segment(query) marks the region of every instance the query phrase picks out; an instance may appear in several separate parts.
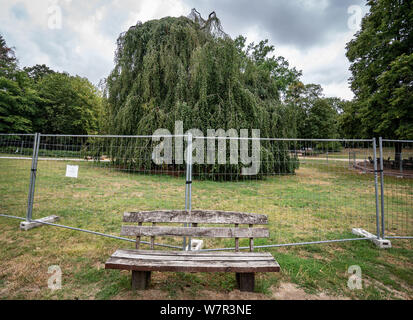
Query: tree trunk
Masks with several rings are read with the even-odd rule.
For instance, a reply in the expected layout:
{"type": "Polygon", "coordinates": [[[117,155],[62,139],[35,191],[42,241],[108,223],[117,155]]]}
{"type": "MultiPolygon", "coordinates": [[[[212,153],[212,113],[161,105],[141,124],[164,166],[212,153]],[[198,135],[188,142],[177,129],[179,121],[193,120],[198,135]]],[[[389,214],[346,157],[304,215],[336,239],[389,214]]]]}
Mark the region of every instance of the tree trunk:
{"type": "Polygon", "coordinates": [[[397,168],[400,167],[400,163],[402,159],[402,143],[398,142],[395,142],[394,146],[395,148],[395,160],[394,164],[397,168]]]}

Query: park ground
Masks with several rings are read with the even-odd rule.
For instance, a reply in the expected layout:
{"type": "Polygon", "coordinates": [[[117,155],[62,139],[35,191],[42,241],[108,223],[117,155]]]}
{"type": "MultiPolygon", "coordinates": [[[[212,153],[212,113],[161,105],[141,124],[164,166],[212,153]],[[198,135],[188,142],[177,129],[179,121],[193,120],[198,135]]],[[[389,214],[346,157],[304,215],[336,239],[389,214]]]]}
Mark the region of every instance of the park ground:
{"type": "MultiPolygon", "coordinates": [[[[149,291],[131,292],[130,272],[104,269],[105,260],[118,248],[134,248],[132,243],[50,226],[45,226],[27,231],[19,231],[19,220],[0,217],[0,299],[413,299],[413,240],[392,240],[392,249],[380,250],[369,240],[260,249],[271,252],[281,266],[281,273],[257,274],[255,293],[243,293],[236,290],[235,276],[231,273],[154,273],[149,291]],[[62,271],[62,289],[53,291],[48,288],[48,267],[58,265],[62,271]],[[362,271],[362,289],[351,290],[348,286],[348,267],[358,264],[362,271]]],[[[318,164],[302,164],[295,175],[269,177],[263,180],[232,182],[193,181],[193,208],[216,209],[264,213],[269,215],[270,239],[257,240],[256,244],[286,243],[309,240],[352,238],[351,227],[366,227],[370,232],[374,227],[374,187],[372,176],[349,170],[345,162],[335,165],[330,162],[326,171],[318,164]]],[[[185,180],[180,177],[135,174],[80,162],[79,179],[64,178],[66,161],[40,161],[35,195],[34,218],[55,214],[61,218],[59,223],[119,236],[122,212],[129,210],[182,209],[184,204],[185,180]]],[[[29,176],[30,160],[1,159],[0,164],[0,213],[25,217],[29,176]]],[[[389,194],[386,204],[392,213],[389,217],[389,233],[404,235],[411,231],[413,212],[412,204],[413,180],[389,178],[388,188],[393,183],[397,192],[389,194]]],[[[233,246],[232,240],[216,241],[206,240],[206,248],[233,246]]],[[[179,245],[180,240],[159,238],[157,242],[179,245]]]]}

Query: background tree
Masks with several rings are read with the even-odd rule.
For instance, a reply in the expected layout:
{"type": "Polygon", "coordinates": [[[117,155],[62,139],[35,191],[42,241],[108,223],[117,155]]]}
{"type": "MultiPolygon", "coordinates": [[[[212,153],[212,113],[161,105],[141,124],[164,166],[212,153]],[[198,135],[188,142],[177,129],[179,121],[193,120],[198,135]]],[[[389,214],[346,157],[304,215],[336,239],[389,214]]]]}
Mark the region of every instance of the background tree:
{"type": "Polygon", "coordinates": [[[326,139],[334,139],[338,138],[338,133],[337,112],[331,104],[330,104],[328,99],[324,98],[319,98],[314,101],[309,110],[308,115],[304,122],[304,130],[303,137],[307,138],[326,139]]]}
{"type": "Polygon", "coordinates": [[[0,132],[26,133],[33,131],[33,120],[36,118],[37,108],[41,100],[26,73],[18,69],[18,62],[13,48],[8,47],[4,38],[0,34],[0,132]]]}
{"type": "MultiPolygon", "coordinates": [[[[413,123],[411,116],[413,112],[411,101],[413,93],[411,78],[411,62],[413,51],[413,2],[406,0],[371,0],[366,3],[370,7],[370,11],[362,20],[361,29],[347,45],[347,56],[351,64],[350,69],[352,73],[351,86],[356,98],[357,117],[362,124],[360,134],[365,137],[378,136],[395,139],[413,139],[413,123]]],[[[397,163],[400,159],[401,145],[395,143],[395,157],[397,163]]],[[[351,117],[351,113],[347,118],[351,117]]]]}
{"type": "Polygon", "coordinates": [[[17,58],[16,58],[14,49],[7,46],[6,42],[2,35],[0,33],[0,76],[7,77],[14,73],[16,71],[17,67],[17,58]]]}
{"type": "Polygon", "coordinates": [[[341,106],[343,111],[339,114],[338,121],[339,131],[341,136],[346,138],[355,139],[362,137],[360,133],[363,129],[362,128],[361,115],[359,107],[355,100],[350,101],[344,101],[341,106]]]}
{"type": "Polygon", "coordinates": [[[77,76],[73,77],[66,73],[57,73],[45,65],[37,65],[30,67],[25,67],[23,70],[19,69],[14,50],[8,47],[4,39],[0,34],[0,132],[17,133],[27,133],[34,132],[64,134],[93,134],[99,131],[99,123],[103,123],[102,112],[102,95],[88,80],[77,76]]]}
{"type": "Polygon", "coordinates": [[[28,75],[28,76],[36,82],[37,82],[47,75],[54,73],[56,73],[55,72],[44,64],[41,65],[37,64],[37,65],[30,67],[24,67],[23,69],[28,75]]]}
{"type": "Polygon", "coordinates": [[[302,138],[315,138],[315,137],[308,127],[309,122],[308,121],[310,114],[312,108],[317,100],[322,98],[322,89],[320,85],[312,84],[308,84],[306,85],[299,81],[289,85],[286,98],[286,103],[291,106],[290,109],[295,115],[297,126],[297,137],[302,138]]]}
{"type": "MultiPolygon", "coordinates": [[[[261,129],[261,136],[296,136],[295,126],[290,123],[295,121],[282,103],[282,92],[299,77],[300,73],[289,67],[288,62],[282,57],[270,57],[274,49],[265,39],[257,45],[251,44],[246,47],[244,37],[239,37],[234,41],[224,34],[217,17],[213,15],[206,21],[193,12],[195,18],[190,19],[185,17],[154,20],[131,27],[127,32],[120,35],[116,55],[116,66],[107,79],[108,114],[110,118],[110,133],[119,134],[152,134],[157,128],[165,128],[173,132],[175,120],[183,121],[184,131],[196,127],[206,134],[207,129],[261,129]]],[[[276,148],[264,144],[262,157],[269,166],[266,170],[289,172],[294,170],[295,164],[287,159],[289,154],[280,151],[279,156],[272,153],[276,148]]],[[[143,154],[135,154],[136,161],[151,157],[143,154]]],[[[225,170],[212,166],[209,170],[225,170]]],[[[135,149],[140,152],[147,152],[145,148],[135,149]]],[[[238,171],[240,167],[224,169],[238,171]]]]}
{"type": "Polygon", "coordinates": [[[31,83],[25,72],[19,71],[15,71],[13,76],[14,80],[1,76],[0,77],[0,132],[17,133],[28,133],[33,132],[38,110],[38,105],[42,103],[42,100],[35,89],[31,85],[31,83]]]}
{"type": "Polygon", "coordinates": [[[74,77],[66,73],[50,73],[42,78],[37,84],[37,88],[40,96],[43,100],[43,102],[39,117],[41,121],[36,128],[38,132],[44,132],[56,134],[96,134],[98,131],[98,119],[101,108],[101,98],[98,94],[97,89],[86,79],[78,76],[74,77]]]}

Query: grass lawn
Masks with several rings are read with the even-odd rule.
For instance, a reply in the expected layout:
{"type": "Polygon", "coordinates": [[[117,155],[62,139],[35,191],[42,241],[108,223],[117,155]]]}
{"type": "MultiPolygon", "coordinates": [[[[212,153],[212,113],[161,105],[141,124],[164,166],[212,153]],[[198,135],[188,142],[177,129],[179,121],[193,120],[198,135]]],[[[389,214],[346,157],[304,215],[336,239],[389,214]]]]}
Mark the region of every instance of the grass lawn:
{"type": "MultiPolygon", "coordinates": [[[[130,274],[124,271],[104,270],[104,262],[118,248],[134,248],[131,243],[60,228],[45,226],[25,232],[18,230],[19,220],[0,217],[0,298],[5,299],[193,299],[197,298],[240,299],[244,298],[277,299],[279,291],[285,290],[285,284],[292,284],[294,288],[310,297],[323,296],[356,299],[413,299],[413,240],[393,240],[391,249],[379,250],[369,241],[362,241],[264,249],[272,253],[283,270],[278,274],[257,274],[256,293],[241,293],[235,289],[235,274],[181,273],[154,273],[150,291],[133,293],[130,288],[130,274]],[[350,265],[359,265],[362,271],[363,289],[351,291],[347,286],[349,275],[347,271],[350,265]],[[62,271],[62,290],[48,290],[48,268],[52,265],[59,265],[62,271]]],[[[265,179],[240,182],[216,182],[195,180],[192,189],[192,209],[215,209],[263,213],[269,216],[270,239],[255,239],[255,245],[274,244],[332,239],[353,238],[351,227],[361,227],[371,232],[375,232],[375,201],[373,176],[349,170],[347,163],[342,161],[332,162],[306,160],[295,175],[286,176],[274,175],[265,179]]],[[[61,224],[117,235],[120,231],[122,212],[130,210],[184,209],[185,179],[162,175],[134,174],[84,162],[73,163],[79,166],[79,178],[65,178],[66,164],[71,162],[59,161],[39,161],[33,219],[54,214],[59,215],[61,224]]],[[[0,213],[25,217],[31,160],[0,159],[0,213]]],[[[391,210],[387,235],[412,235],[413,203],[413,180],[386,177],[386,190],[391,190],[386,197],[386,209],[391,210]]],[[[204,239],[206,248],[234,246],[233,240],[216,240],[204,239]]],[[[181,245],[181,239],[156,238],[157,242],[181,245]]],[[[247,240],[242,240],[240,246],[247,245],[247,240]]]]}

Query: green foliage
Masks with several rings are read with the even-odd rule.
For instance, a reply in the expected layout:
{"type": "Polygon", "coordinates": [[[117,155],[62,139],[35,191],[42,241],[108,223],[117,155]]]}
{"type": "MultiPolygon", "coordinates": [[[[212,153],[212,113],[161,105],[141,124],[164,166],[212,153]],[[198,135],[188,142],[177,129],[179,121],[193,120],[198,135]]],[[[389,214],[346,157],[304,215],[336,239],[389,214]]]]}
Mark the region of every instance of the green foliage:
{"type": "Polygon", "coordinates": [[[407,139],[413,139],[413,94],[412,90],[413,78],[413,53],[409,55],[403,54],[390,63],[389,69],[381,74],[378,79],[379,89],[373,99],[377,99],[377,101],[386,101],[387,108],[387,112],[382,115],[382,120],[376,130],[387,133],[386,136],[393,135],[407,139]]]}
{"type": "MultiPolygon", "coordinates": [[[[311,84],[304,85],[302,82],[298,82],[288,88],[286,104],[290,106],[291,112],[295,112],[295,118],[297,126],[298,137],[308,139],[332,139],[339,138],[338,118],[344,102],[337,98],[325,98],[322,93],[321,85],[311,84]]],[[[333,143],[327,147],[331,150],[338,150],[338,143],[333,143]]],[[[327,146],[322,145],[323,149],[327,146]]]]}
{"type": "Polygon", "coordinates": [[[7,46],[6,42],[2,35],[0,33],[0,76],[2,76],[7,77],[9,74],[14,72],[17,68],[17,58],[16,60],[14,49],[7,46]]]}
{"type": "Polygon", "coordinates": [[[413,2],[405,0],[382,0],[374,1],[370,0],[367,4],[370,8],[370,13],[363,18],[361,30],[357,33],[355,38],[347,44],[347,56],[351,63],[350,69],[352,73],[351,86],[356,98],[356,106],[347,107],[349,112],[346,116],[346,123],[354,123],[361,122],[359,134],[365,137],[380,136],[396,139],[413,139],[413,123],[412,119],[413,107],[411,102],[413,94],[412,85],[413,23],[413,2]]]}
{"type": "Polygon", "coordinates": [[[340,131],[343,137],[355,139],[356,138],[360,138],[362,130],[361,114],[358,106],[357,102],[353,100],[354,101],[347,101],[342,104],[343,111],[340,115],[338,120],[340,131]]]}
{"type": "Polygon", "coordinates": [[[25,72],[20,71],[17,66],[17,61],[13,48],[8,47],[4,39],[0,34],[0,132],[17,132],[22,133],[31,132],[33,128],[32,121],[36,112],[36,105],[40,100],[37,93],[33,88],[29,79],[25,72]]]}
{"type": "MultiPolygon", "coordinates": [[[[245,37],[238,37],[235,41],[226,36],[220,37],[206,30],[220,30],[219,26],[214,28],[204,28],[203,25],[211,25],[207,20],[202,25],[185,17],[175,18],[167,17],[131,27],[127,32],[120,35],[116,55],[116,66],[107,79],[106,93],[108,97],[106,114],[109,125],[107,132],[115,134],[152,134],[157,128],[164,128],[173,133],[175,121],[183,121],[184,131],[194,128],[200,129],[204,134],[210,129],[261,129],[261,137],[296,136],[293,114],[287,107],[282,104],[281,97],[289,85],[295,82],[300,74],[294,69],[290,69],[287,61],[283,58],[266,57],[274,50],[272,46],[267,46],[267,40],[256,45],[251,44],[245,49],[245,37]]],[[[294,171],[295,163],[290,161],[287,153],[280,150],[276,151],[269,145],[262,145],[262,156],[270,161],[266,170],[273,172],[282,168],[288,172],[294,171]]],[[[148,146],[139,146],[132,156],[135,164],[142,158],[150,158],[148,146]]],[[[225,166],[225,172],[239,172],[240,166],[225,166]]],[[[224,171],[218,166],[209,166],[209,173],[217,170],[224,171]]],[[[220,23],[215,15],[211,15],[214,23],[220,23]]]]}
{"type": "Polygon", "coordinates": [[[33,123],[36,116],[38,104],[42,101],[37,92],[31,85],[30,80],[24,72],[18,71],[14,71],[13,80],[0,75],[0,132],[6,132],[25,133],[33,131],[33,123]]]}
{"type": "Polygon", "coordinates": [[[40,65],[37,64],[37,65],[30,67],[24,67],[23,69],[28,75],[28,76],[36,82],[37,82],[42,79],[45,75],[56,73],[44,64],[40,65]]]}
{"type": "Polygon", "coordinates": [[[326,99],[316,99],[314,103],[309,111],[308,116],[304,122],[304,137],[321,138],[328,138],[332,139],[337,138],[337,114],[336,112],[326,99]]]}
{"type": "Polygon", "coordinates": [[[74,77],[64,73],[56,73],[44,64],[31,67],[25,67],[22,71],[18,67],[14,51],[6,45],[4,38],[0,34],[0,132],[17,133],[27,133],[34,132],[63,134],[93,134],[98,132],[99,126],[104,120],[102,116],[102,97],[96,88],[85,78],[74,77]]]}
{"type": "Polygon", "coordinates": [[[37,128],[38,132],[74,134],[92,134],[97,133],[98,127],[98,116],[101,106],[101,99],[98,94],[97,89],[86,79],[78,76],[74,77],[64,73],[49,73],[41,78],[36,86],[40,95],[44,100],[41,111],[42,126],[37,128]]]}

